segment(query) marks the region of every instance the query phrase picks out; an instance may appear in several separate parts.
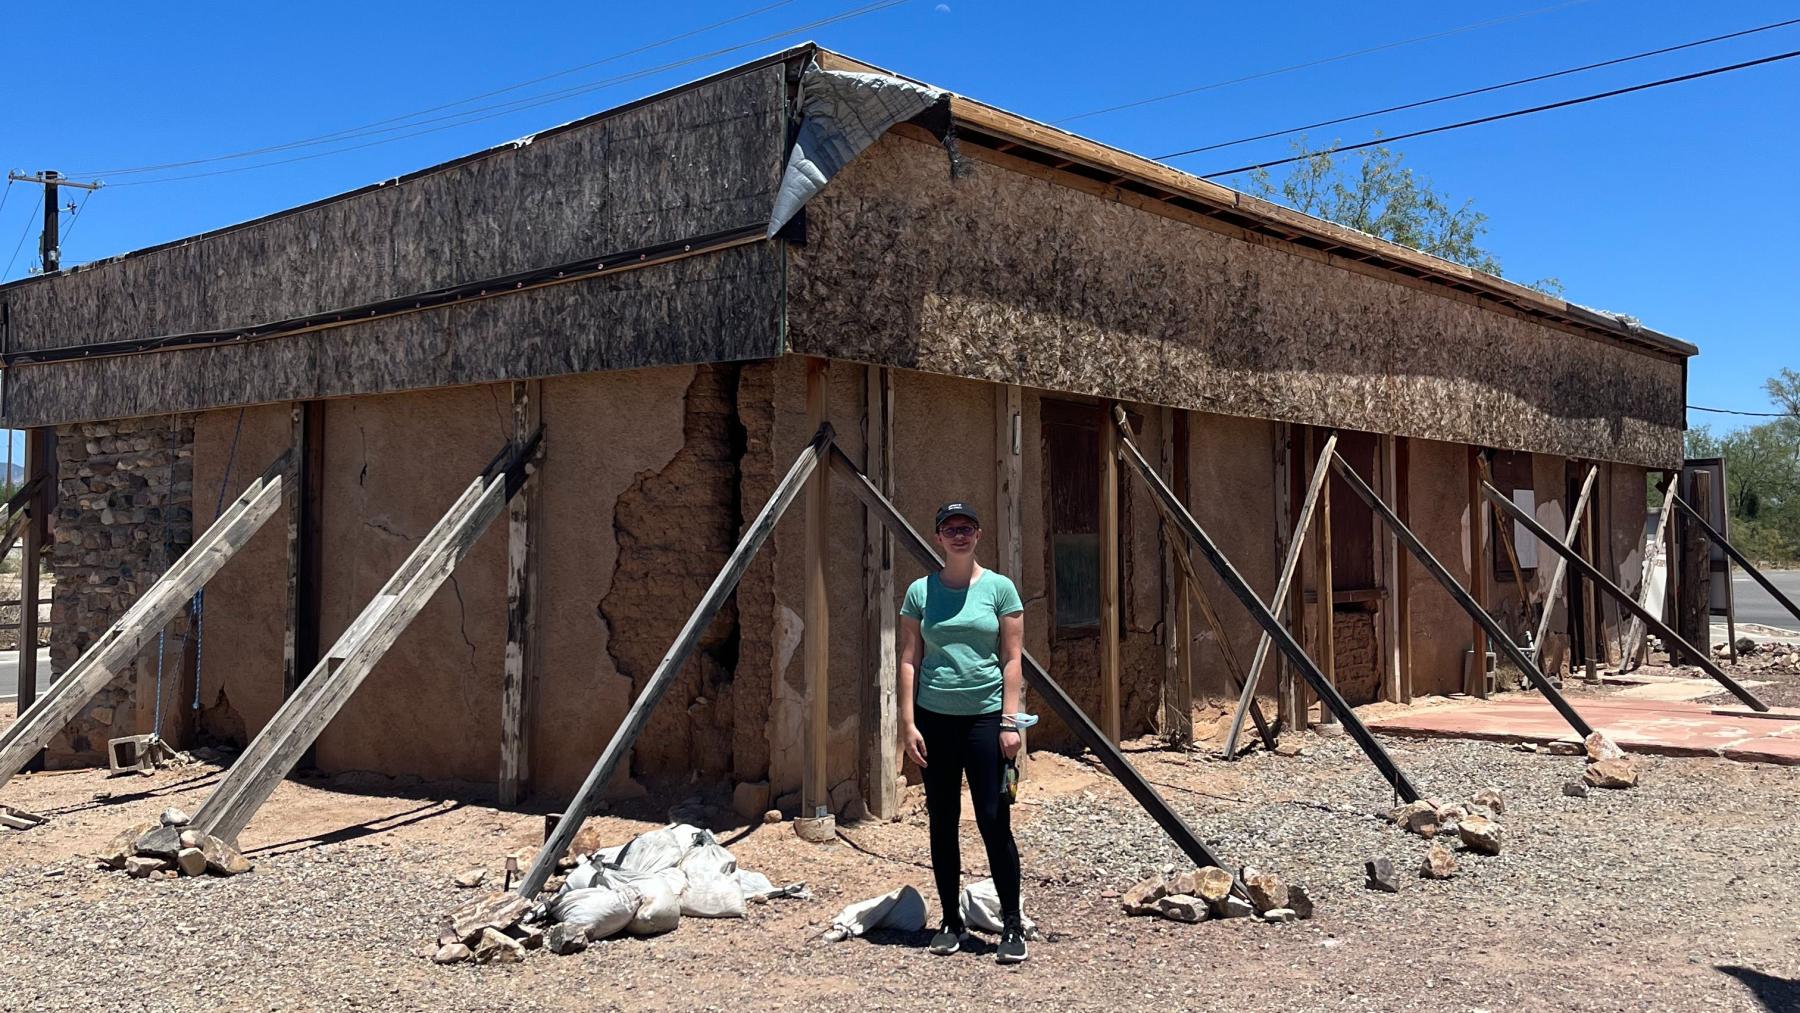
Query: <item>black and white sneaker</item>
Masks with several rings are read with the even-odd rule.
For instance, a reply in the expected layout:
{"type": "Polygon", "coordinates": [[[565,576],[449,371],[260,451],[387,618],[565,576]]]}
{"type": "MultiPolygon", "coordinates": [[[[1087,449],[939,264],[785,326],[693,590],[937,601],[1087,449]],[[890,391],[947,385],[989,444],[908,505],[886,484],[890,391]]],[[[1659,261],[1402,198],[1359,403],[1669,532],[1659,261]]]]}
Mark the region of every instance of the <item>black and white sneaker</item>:
{"type": "Polygon", "coordinates": [[[996,962],[1003,965],[1021,963],[1028,959],[1028,951],[1022,926],[1019,918],[1010,918],[1005,921],[995,956],[996,962]]]}
{"type": "Polygon", "coordinates": [[[967,938],[967,931],[964,926],[945,921],[930,942],[928,949],[932,954],[941,956],[955,954],[961,949],[962,942],[967,938]]]}

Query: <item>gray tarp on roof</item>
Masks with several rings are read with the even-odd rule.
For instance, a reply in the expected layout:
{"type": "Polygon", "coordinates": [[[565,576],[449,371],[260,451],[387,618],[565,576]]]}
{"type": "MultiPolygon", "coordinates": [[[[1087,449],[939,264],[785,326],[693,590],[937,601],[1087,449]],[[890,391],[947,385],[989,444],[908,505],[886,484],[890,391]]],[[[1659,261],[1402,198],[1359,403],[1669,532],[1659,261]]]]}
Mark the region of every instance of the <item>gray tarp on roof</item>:
{"type": "Polygon", "coordinates": [[[800,110],[802,121],[779,187],[771,216],[769,235],[774,237],[833,176],[895,124],[909,120],[943,99],[944,92],[881,74],[821,70],[816,64],[809,66],[801,80],[800,110]]]}

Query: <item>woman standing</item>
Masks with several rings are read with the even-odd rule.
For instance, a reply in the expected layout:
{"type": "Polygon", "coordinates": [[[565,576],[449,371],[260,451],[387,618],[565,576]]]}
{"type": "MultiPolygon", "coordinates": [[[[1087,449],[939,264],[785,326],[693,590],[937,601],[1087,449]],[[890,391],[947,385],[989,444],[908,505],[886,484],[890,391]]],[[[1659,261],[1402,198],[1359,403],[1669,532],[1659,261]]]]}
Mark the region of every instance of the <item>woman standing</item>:
{"type": "Polygon", "coordinates": [[[938,955],[955,954],[967,936],[959,906],[961,784],[965,773],[1003,915],[1003,932],[995,955],[999,963],[1019,963],[1028,957],[1020,916],[1020,864],[1003,790],[1004,768],[1020,751],[1021,737],[1010,716],[1020,712],[1023,604],[1012,580],[978,565],[974,557],[981,531],[974,509],[964,502],[952,502],[938,509],[934,534],[947,562],[942,571],[917,580],[909,587],[902,607],[898,667],[898,700],[904,751],[922,770],[929,815],[931,861],[944,919],[929,948],[938,955]]]}

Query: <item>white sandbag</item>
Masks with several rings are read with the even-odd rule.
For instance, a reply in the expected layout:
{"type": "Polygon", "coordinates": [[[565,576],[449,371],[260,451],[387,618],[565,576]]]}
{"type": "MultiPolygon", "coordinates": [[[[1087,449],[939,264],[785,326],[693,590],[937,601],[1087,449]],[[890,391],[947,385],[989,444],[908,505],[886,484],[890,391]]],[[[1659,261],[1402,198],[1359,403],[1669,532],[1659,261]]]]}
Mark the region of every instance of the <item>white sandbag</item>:
{"type": "Polygon", "coordinates": [[[775,886],[766,875],[750,870],[739,869],[735,874],[741,891],[747,899],[754,899],[760,897],[766,897],[775,892],[775,886]]]}
{"type": "Polygon", "coordinates": [[[606,863],[634,872],[655,872],[678,866],[690,850],[702,843],[715,843],[710,833],[703,829],[689,824],[675,824],[662,829],[641,834],[629,842],[606,863]]]}
{"type": "MultiPolygon", "coordinates": [[[[962,920],[967,927],[985,932],[998,933],[1003,929],[1002,909],[993,880],[989,878],[972,884],[964,888],[959,897],[959,907],[962,920]]],[[[1039,938],[1039,933],[1033,920],[1021,910],[1021,926],[1027,939],[1035,940],[1039,938]]]]}
{"type": "Polygon", "coordinates": [[[584,890],[600,885],[606,885],[601,882],[601,868],[591,859],[584,859],[568,873],[558,894],[564,894],[579,890],[584,890]]]}
{"type": "Polygon", "coordinates": [[[553,921],[582,927],[590,940],[604,939],[622,930],[633,920],[641,905],[642,899],[637,890],[629,887],[622,890],[602,888],[585,888],[560,894],[549,904],[549,915],[553,921]]]}
{"type": "Polygon", "coordinates": [[[687,916],[723,918],[745,916],[745,894],[737,878],[736,861],[729,851],[716,843],[708,842],[695,847],[683,859],[680,869],[687,877],[687,888],[682,894],[682,915],[687,916]]]}
{"type": "Polygon", "coordinates": [[[681,915],[680,894],[670,887],[669,880],[660,875],[644,877],[638,885],[642,898],[626,929],[632,934],[639,936],[655,935],[673,930],[678,926],[681,915]]]}
{"type": "Polygon", "coordinates": [[[917,931],[924,928],[926,921],[926,902],[916,889],[910,886],[904,886],[889,893],[848,905],[833,920],[832,928],[825,933],[827,941],[839,941],[847,938],[858,937],[875,928],[888,928],[901,931],[917,931]]]}

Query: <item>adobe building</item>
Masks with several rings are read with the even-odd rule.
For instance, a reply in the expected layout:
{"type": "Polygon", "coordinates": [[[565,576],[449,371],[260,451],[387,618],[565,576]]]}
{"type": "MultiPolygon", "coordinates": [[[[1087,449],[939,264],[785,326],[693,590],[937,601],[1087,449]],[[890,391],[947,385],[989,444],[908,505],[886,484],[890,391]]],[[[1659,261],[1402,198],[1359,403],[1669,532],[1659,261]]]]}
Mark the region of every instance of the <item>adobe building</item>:
{"type": "MultiPolygon", "coordinates": [[[[1126,736],[1187,734],[1188,702],[1234,696],[1214,634],[1186,612],[1174,547],[1143,484],[1111,459],[1110,407],[1128,412],[1137,441],[1260,595],[1271,596],[1318,447],[1336,429],[1341,451],[1517,638],[1537,625],[1556,559],[1508,540],[1470,492],[1475,454],[1492,449],[1494,478],[1559,533],[1589,467],[1596,468],[1592,558],[1628,590],[1640,583],[1646,481],[1681,464],[1688,345],[1619,318],[1278,207],[1135,156],[807,45],[469,157],[240,225],[3,287],[6,425],[54,435],[38,465],[54,475],[52,666],[61,673],[254,477],[292,445],[286,520],[267,523],[219,572],[158,653],[148,649],[51,744],[52,765],[103,764],[107,738],[149,731],[162,685],[165,734],[184,743],[249,740],[489,459],[542,424],[541,459],[517,503],[531,548],[515,543],[529,603],[520,687],[506,686],[511,524],[495,522],[316,743],[317,767],[495,784],[505,741],[524,743],[503,791],[557,804],[572,793],[776,482],[813,434],[808,404],[922,530],[942,500],[972,500],[986,522],[981,561],[1019,579],[1030,650],[1089,713],[1126,736]]],[[[775,532],[635,746],[629,773],[638,780],[769,781],[776,796],[801,784],[808,719],[801,667],[806,529],[796,508],[775,532]]],[[[1283,612],[1352,704],[1487,688],[1465,668],[1475,626],[1334,475],[1326,567],[1309,535],[1297,604],[1283,612]]],[[[892,806],[893,751],[878,729],[893,668],[887,609],[919,571],[838,483],[829,496],[829,780],[853,783],[876,812],[892,806]]],[[[1580,598],[1553,602],[1544,667],[1557,674],[1595,650],[1617,656],[1618,610],[1602,602],[1591,646],[1580,598]]],[[[1201,578],[1237,658],[1249,660],[1261,631],[1200,563],[1201,578]]],[[[1290,674],[1271,665],[1264,706],[1302,724],[1290,674]]],[[[1048,719],[1033,748],[1074,741],[1048,719]]]]}

